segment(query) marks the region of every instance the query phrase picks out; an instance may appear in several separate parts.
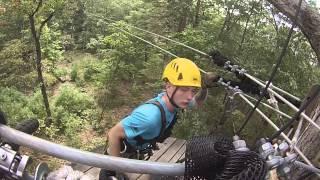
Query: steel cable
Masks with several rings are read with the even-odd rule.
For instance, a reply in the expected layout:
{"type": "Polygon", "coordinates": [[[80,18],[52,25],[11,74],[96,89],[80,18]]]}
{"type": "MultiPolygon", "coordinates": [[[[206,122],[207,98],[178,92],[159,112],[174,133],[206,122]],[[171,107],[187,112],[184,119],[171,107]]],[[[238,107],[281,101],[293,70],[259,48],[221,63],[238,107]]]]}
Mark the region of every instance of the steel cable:
{"type": "Polygon", "coordinates": [[[293,33],[293,30],[296,25],[297,18],[300,12],[301,8],[302,0],[299,1],[298,9],[295,15],[293,24],[292,25],[289,32],[283,48],[275,66],[273,70],[267,83],[265,88],[264,88],[262,93],[260,97],[253,108],[250,112],[245,121],[238,131],[237,130],[237,134],[240,134],[241,132],[249,121],[253,114],[255,110],[259,105],[266,93],[271,83],[274,78],[277,71],[286,53],[291,37],[293,33]]]}

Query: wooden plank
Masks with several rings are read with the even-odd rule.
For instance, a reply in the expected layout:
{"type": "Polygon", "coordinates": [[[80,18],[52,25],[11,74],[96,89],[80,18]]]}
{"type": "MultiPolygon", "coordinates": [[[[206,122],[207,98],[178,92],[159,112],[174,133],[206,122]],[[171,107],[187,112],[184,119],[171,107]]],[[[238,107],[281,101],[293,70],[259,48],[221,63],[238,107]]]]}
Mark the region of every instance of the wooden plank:
{"type": "Polygon", "coordinates": [[[79,164],[71,163],[70,165],[74,170],[78,170],[79,171],[84,172],[88,171],[91,167],[92,166],[82,165],[84,164],[79,164]]]}
{"type": "MultiPolygon", "coordinates": [[[[157,161],[170,147],[176,140],[176,138],[168,137],[170,138],[168,138],[162,143],[163,145],[160,149],[153,154],[148,161],[157,161]]],[[[133,179],[138,179],[141,175],[142,177],[142,174],[132,173],[126,173],[126,174],[129,178],[130,180],[133,179]]]]}
{"type": "MultiPolygon", "coordinates": [[[[185,146],[185,140],[178,140],[174,138],[170,137],[169,136],[163,143],[159,143],[159,150],[154,151],[154,155],[150,157],[149,161],[173,162],[174,163],[175,162],[183,156],[184,158],[185,146]]],[[[90,168],[85,166],[79,167],[78,165],[77,169],[81,169],[84,171],[88,171],[84,174],[89,174],[93,176],[94,176],[94,180],[98,180],[98,176],[100,169],[101,168],[96,168],[88,169],[90,168]]],[[[144,174],[126,173],[126,174],[130,180],[132,179],[135,180],[137,179],[142,180],[148,180],[153,178],[150,175],[144,174]]]]}
{"type": "Polygon", "coordinates": [[[98,180],[99,178],[99,174],[101,169],[99,168],[95,168],[95,167],[91,169],[90,169],[86,172],[85,173],[85,174],[93,177],[94,179],[91,180],[98,180]]]}
{"type": "Polygon", "coordinates": [[[181,147],[175,155],[169,162],[174,163],[175,163],[179,160],[180,160],[182,155],[185,153],[186,147],[186,140],[184,144],[182,147],[181,147]]]}
{"type": "Polygon", "coordinates": [[[172,144],[165,154],[164,154],[156,161],[161,162],[168,162],[173,158],[180,148],[184,145],[185,141],[186,140],[178,139],[177,139],[174,144],[172,144]]]}
{"type": "MultiPolygon", "coordinates": [[[[169,162],[175,155],[181,147],[185,144],[185,140],[179,139],[177,139],[168,149],[157,161],[158,162],[169,162]]],[[[151,175],[147,174],[144,174],[142,175],[137,179],[142,180],[147,180],[151,179],[151,175]]]]}
{"type": "Polygon", "coordinates": [[[167,152],[167,151],[170,147],[176,140],[176,138],[168,137],[170,138],[165,139],[167,140],[163,142],[164,146],[158,150],[158,151],[154,153],[154,155],[150,157],[149,161],[157,161],[163,154],[167,152]]]}

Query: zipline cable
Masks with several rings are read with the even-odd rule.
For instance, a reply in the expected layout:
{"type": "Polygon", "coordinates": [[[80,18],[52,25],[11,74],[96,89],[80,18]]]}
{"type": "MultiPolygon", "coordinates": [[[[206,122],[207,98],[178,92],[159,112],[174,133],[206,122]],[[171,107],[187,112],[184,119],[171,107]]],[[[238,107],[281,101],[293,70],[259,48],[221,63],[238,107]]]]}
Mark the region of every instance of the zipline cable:
{"type": "Polygon", "coordinates": [[[310,95],[311,96],[307,98],[309,99],[304,103],[303,104],[300,108],[298,112],[297,111],[295,115],[294,115],[290,121],[289,121],[283,126],[274,134],[271,136],[270,141],[272,141],[272,140],[280,135],[280,133],[287,129],[289,127],[290,127],[293,122],[297,120],[300,116],[300,115],[311,102],[313,102],[314,98],[319,95],[320,91],[320,86],[318,86],[314,92],[310,95]]]}
{"type": "MultiPolygon", "coordinates": [[[[308,159],[301,151],[296,145],[296,143],[291,141],[288,136],[281,132],[280,135],[290,144],[291,148],[293,148],[301,157],[309,166],[310,164],[310,168],[311,168],[315,167],[313,165],[308,159]]],[[[219,81],[220,84],[231,90],[235,90],[237,92],[233,95],[239,94],[240,97],[247,103],[251,106],[254,107],[254,104],[244,96],[248,96],[250,99],[250,96],[242,92],[238,89],[231,86],[229,84],[222,81],[219,81]]],[[[256,111],[261,115],[263,119],[269,123],[276,131],[279,131],[280,129],[277,125],[272,122],[272,120],[267,117],[261,110],[257,108],[256,111]]],[[[320,116],[320,113],[319,114],[320,116]]]]}
{"type": "MultiPolygon", "coordinates": [[[[245,69],[241,68],[239,65],[233,64],[233,63],[230,59],[223,55],[218,51],[211,51],[210,54],[212,58],[211,59],[216,65],[225,69],[229,71],[234,73],[238,79],[239,79],[243,82],[246,82],[246,84],[250,84],[250,86],[254,86],[256,85],[261,86],[265,89],[266,85],[256,78],[248,74],[245,69]],[[254,82],[257,84],[252,84],[254,82]]],[[[288,99],[290,99],[290,103],[291,102],[297,106],[300,106],[301,102],[302,101],[297,101],[296,99],[292,98],[289,96],[285,97],[288,99]]],[[[269,86],[268,90],[271,89],[269,86]]]]}
{"type": "Polygon", "coordinates": [[[262,93],[260,97],[253,108],[250,112],[245,121],[238,131],[237,134],[240,134],[252,116],[255,110],[258,106],[262,100],[266,93],[270,85],[273,80],[278,69],[286,53],[291,37],[293,33],[293,30],[296,25],[296,22],[301,8],[302,0],[300,0],[299,3],[298,7],[299,7],[295,15],[294,21],[291,27],[284,46],[280,55],[275,66],[267,83],[265,88],[264,88],[262,93]]]}
{"type": "MultiPolygon", "coordinates": [[[[267,90],[270,91],[281,100],[287,104],[295,110],[298,111],[298,108],[297,108],[284,98],[280,95],[273,91],[272,89],[266,87],[268,86],[263,84],[263,83],[256,79],[252,76],[246,73],[244,74],[251,79],[255,80],[255,82],[261,86],[263,86],[266,88],[263,90],[267,90]]],[[[178,57],[178,56],[150,42],[129,32],[122,29],[114,26],[115,25],[110,24],[108,25],[112,25],[115,28],[129,35],[134,37],[155,47],[173,56],[174,57],[178,57]]],[[[314,122],[306,115],[303,113],[301,113],[302,116],[313,125],[320,130],[320,126],[318,125],[314,122]]],[[[208,73],[200,68],[199,68],[202,73],[208,73]]],[[[260,97],[260,102],[258,100],[256,104],[260,103],[261,101],[263,96],[260,97]]],[[[271,81],[268,82],[270,82],[269,85],[271,84],[271,81]]],[[[240,131],[236,132],[239,133],[239,132],[240,131]]],[[[253,109],[252,112],[254,111],[253,109]]]]}
{"type": "MultiPolygon", "coordinates": [[[[113,25],[113,27],[114,27],[119,30],[127,34],[137,38],[138,39],[151,45],[175,57],[179,57],[172,53],[156,45],[152,44],[152,43],[137,36],[124,30],[120,28],[118,28],[113,25]]],[[[287,104],[292,107],[297,109],[296,107],[291,104],[281,96],[276,93],[269,88],[267,88],[268,90],[273,92],[278,98],[282,100],[287,104]]],[[[265,87],[266,90],[266,85],[265,85],[257,79],[254,77],[246,73],[245,74],[246,76],[253,80],[258,84],[261,86],[265,87]]],[[[304,116],[309,122],[315,126],[320,130],[320,127],[318,125],[311,121],[309,117],[305,117],[307,116],[303,113],[302,112],[302,116],[304,116]]],[[[204,70],[200,69],[201,72],[206,73],[204,70]]]]}
{"type": "MultiPolygon", "coordinates": [[[[198,53],[207,57],[211,58],[212,57],[208,54],[199,50],[189,46],[185,44],[175,40],[173,40],[164,36],[154,33],[150,31],[145,30],[129,24],[128,23],[124,24],[129,27],[135,28],[136,29],[153,35],[167,40],[175,43],[182,46],[190,49],[198,53]]],[[[272,87],[276,90],[298,101],[302,101],[299,98],[273,85],[272,87]]],[[[100,19],[104,19],[108,21],[114,22],[118,22],[116,20],[112,20],[112,19],[95,15],[91,14],[90,15],[100,19]]],[[[263,81],[252,76],[246,73],[244,73],[245,76],[254,81],[258,81],[263,82],[263,81]]],[[[263,83],[264,85],[259,84],[260,86],[265,87],[265,84],[263,83]]]]}
{"type": "MultiPolygon", "coordinates": [[[[293,146],[293,148],[301,157],[307,164],[313,167],[314,167],[312,163],[308,159],[301,151],[298,147],[296,147],[288,137],[282,132],[280,135],[291,145],[293,146]]],[[[263,118],[264,119],[276,130],[278,131],[279,130],[279,126],[278,128],[277,125],[272,122],[272,120],[267,117],[260,109],[256,108],[256,110],[263,118]]],[[[240,97],[251,106],[254,107],[254,104],[244,96],[241,94],[239,94],[240,97]]]]}
{"type": "Polygon", "coordinates": [[[171,52],[164,49],[146,40],[135,35],[131,33],[129,33],[129,32],[117,27],[113,26],[114,28],[124,33],[134,37],[154,47],[159,49],[164,52],[176,58],[178,58],[178,56],[172,53],[171,52]]]}
{"type": "MultiPolygon", "coordinates": [[[[275,86],[272,84],[270,88],[273,89],[274,89],[280,92],[281,93],[286,95],[298,101],[301,101],[301,99],[287,92],[276,86],[275,86]]],[[[255,79],[261,81],[259,82],[266,83],[260,79],[256,77],[255,78],[255,79]]]]}
{"type": "MultiPolygon", "coordinates": [[[[303,112],[302,111],[301,116],[306,120],[320,131],[320,126],[317,124],[309,117],[303,112]]],[[[275,94],[278,98],[284,102],[290,107],[297,112],[300,110],[288,101],[279,95],[280,94],[275,93],[275,94]]]]}
{"type": "MultiPolygon", "coordinates": [[[[206,53],[194,48],[189,46],[185,44],[171,39],[161,35],[154,33],[150,31],[145,30],[134,26],[127,23],[125,25],[141,31],[144,32],[148,33],[153,35],[167,40],[180,45],[184,47],[188,48],[200,54],[205,56],[209,57],[211,56],[206,53]]],[[[115,20],[111,20],[113,19],[102,17],[105,19],[112,22],[118,22],[115,20]]],[[[93,16],[101,18],[101,17],[94,15],[93,16]]]]}
{"type": "MultiPolygon", "coordinates": [[[[310,165],[308,170],[312,170],[313,168],[313,172],[317,172],[319,171],[315,171],[314,167],[310,161],[307,158],[300,150],[296,145],[296,142],[290,140],[287,135],[286,135],[282,132],[280,135],[289,143],[291,148],[295,150],[302,158],[306,163],[310,165]]],[[[225,81],[219,81],[220,84],[224,86],[228,89],[236,91],[234,94],[234,95],[239,94],[240,97],[247,103],[251,106],[254,107],[253,103],[246,98],[246,96],[250,98],[255,99],[248,95],[240,91],[239,90],[236,86],[236,88],[229,85],[231,84],[227,83],[223,82],[225,81]]],[[[267,117],[260,109],[256,109],[256,110],[275,130],[279,131],[281,129],[278,127],[272,121],[272,120],[267,117]]],[[[312,95],[309,99],[313,99],[312,95]]],[[[320,92],[316,90],[315,90],[315,92],[320,92]]],[[[319,115],[320,117],[320,112],[319,115]]],[[[286,116],[285,114],[284,116],[286,116]]]]}
{"type": "MultiPolygon", "coordinates": [[[[154,47],[159,49],[168,54],[176,58],[180,57],[172,53],[171,52],[164,49],[144,39],[138,36],[131,33],[120,28],[113,26],[115,25],[109,24],[110,25],[114,27],[116,29],[124,33],[134,37],[154,47]]],[[[207,72],[200,68],[199,69],[202,73],[206,74],[207,72]]]]}
{"type": "MultiPolygon", "coordinates": [[[[263,102],[261,102],[261,104],[276,112],[281,115],[289,119],[293,118],[292,117],[285,113],[267,104],[263,102]]],[[[250,96],[244,93],[243,92],[244,97],[245,95],[246,97],[251,99],[255,101],[259,101],[257,99],[250,96]]]]}
{"type": "MultiPolygon", "coordinates": [[[[204,52],[187,45],[178,41],[174,40],[171,39],[161,35],[154,33],[150,31],[145,30],[141,28],[131,25],[127,23],[125,25],[141,31],[144,32],[148,33],[153,35],[167,40],[182,46],[190,49],[202,55],[207,57],[211,57],[210,55],[204,52]]],[[[299,98],[285,91],[278,87],[273,85],[272,87],[276,90],[284,94],[289,96],[294,99],[298,101],[302,101],[299,98]]],[[[118,22],[109,18],[103,18],[105,19],[114,22],[118,22]]],[[[255,80],[259,80],[259,81],[263,82],[263,81],[255,77],[254,78],[255,80]]],[[[253,78],[252,76],[248,78],[253,78]]],[[[96,17],[98,17],[97,15],[96,17]]]]}
{"type": "MultiPolygon", "coordinates": [[[[269,87],[268,91],[272,92],[273,94],[283,102],[286,104],[295,111],[298,112],[299,110],[299,109],[283,97],[271,89],[269,87]]],[[[317,124],[309,117],[304,113],[302,111],[301,116],[310,123],[320,131],[320,126],[317,124]]],[[[258,84],[262,85],[264,84],[258,81],[254,81],[258,84]]]]}

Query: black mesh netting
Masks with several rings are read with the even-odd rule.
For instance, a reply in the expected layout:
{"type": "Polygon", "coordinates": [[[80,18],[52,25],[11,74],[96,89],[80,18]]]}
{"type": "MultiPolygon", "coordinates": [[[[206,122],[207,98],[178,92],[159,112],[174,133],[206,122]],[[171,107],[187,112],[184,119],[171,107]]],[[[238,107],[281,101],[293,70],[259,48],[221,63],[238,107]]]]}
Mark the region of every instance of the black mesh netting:
{"type": "Polygon", "coordinates": [[[188,141],[186,147],[185,160],[185,179],[215,179],[217,175],[222,171],[224,163],[229,153],[229,151],[234,149],[231,139],[226,138],[222,137],[205,136],[203,137],[195,137],[188,141]]]}
{"type": "Polygon", "coordinates": [[[184,177],[155,176],[151,179],[158,180],[175,180],[179,179],[190,180],[264,180],[266,175],[267,169],[265,162],[258,154],[252,151],[235,151],[231,139],[223,137],[205,136],[203,137],[195,137],[188,141],[186,146],[185,159],[185,172],[184,177]]]}
{"type": "Polygon", "coordinates": [[[187,144],[185,156],[186,156],[185,173],[184,179],[201,180],[261,180],[265,178],[266,173],[267,169],[264,160],[257,153],[250,151],[235,151],[231,140],[223,137],[217,137],[207,136],[205,137],[196,137],[187,142],[187,144]]]}
{"type": "Polygon", "coordinates": [[[231,151],[230,151],[229,155],[224,165],[223,171],[217,176],[216,180],[249,180],[264,180],[267,172],[267,169],[265,161],[260,157],[260,155],[255,152],[251,151],[237,151],[233,150],[231,151]]]}

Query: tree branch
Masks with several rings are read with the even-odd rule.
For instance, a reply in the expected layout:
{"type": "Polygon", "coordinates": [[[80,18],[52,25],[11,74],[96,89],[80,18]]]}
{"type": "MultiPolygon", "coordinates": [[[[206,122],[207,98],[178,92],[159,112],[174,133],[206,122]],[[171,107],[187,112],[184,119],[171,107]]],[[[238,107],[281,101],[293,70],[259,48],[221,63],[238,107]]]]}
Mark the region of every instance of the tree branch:
{"type": "Polygon", "coordinates": [[[273,24],[275,29],[278,35],[278,28],[279,30],[276,19],[275,18],[275,14],[273,9],[271,9],[271,13],[273,18],[274,23],[273,24]]]}
{"type": "Polygon", "coordinates": [[[56,12],[52,12],[45,20],[41,22],[41,24],[39,28],[39,32],[38,35],[40,37],[42,30],[44,26],[47,22],[51,20],[55,13],[56,12]]]}
{"type": "Polygon", "coordinates": [[[39,10],[42,5],[42,0],[40,0],[38,3],[37,8],[35,10],[30,16],[34,16],[39,10]]]}
{"type": "MultiPolygon", "coordinates": [[[[320,64],[320,13],[315,9],[314,9],[310,6],[303,0],[302,3],[301,8],[301,12],[298,17],[297,20],[297,24],[298,26],[301,30],[308,40],[317,57],[318,63],[319,66],[320,64]]],[[[296,13],[298,6],[299,8],[297,0],[266,0],[270,3],[286,16],[292,20],[294,19],[295,11],[296,13]]]]}

